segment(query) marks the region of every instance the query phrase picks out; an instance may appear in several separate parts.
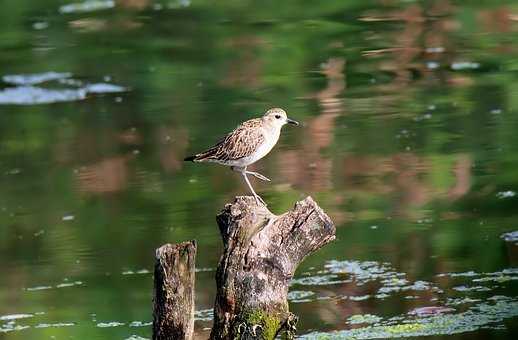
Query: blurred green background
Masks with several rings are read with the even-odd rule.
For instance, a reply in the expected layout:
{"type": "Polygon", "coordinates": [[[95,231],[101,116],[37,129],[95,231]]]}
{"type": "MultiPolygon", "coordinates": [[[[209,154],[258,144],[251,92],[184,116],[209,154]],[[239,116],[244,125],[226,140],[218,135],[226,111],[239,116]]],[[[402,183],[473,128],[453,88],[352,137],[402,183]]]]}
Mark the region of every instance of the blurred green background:
{"type": "Polygon", "coordinates": [[[512,338],[518,334],[518,251],[518,3],[514,1],[394,1],[390,0],[266,1],[127,0],[71,2],[67,0],[3,0],[0,17],[0,339],[150,339],[153,250],[164,243],[198,239],[196,338],[207,339],[215,290],[214,273],[222,247],[214,217],[234,196],[248,193],[240,177],[223,166],[183,163],[184,156],[204,149],[243,120],[258,116],[271,107],[281,107],[304,124],[301,128],[286,127],[276,148],[254,168],[272,179],[271,183],[253,182],[274,213],[282,213],[307,195],[312,195],[337,224],[337,240],[302,263],[292,287],[290,309],[300,316],[299,333],[307,338],[370,338],[428,335],[453,338],[512,338]]]}

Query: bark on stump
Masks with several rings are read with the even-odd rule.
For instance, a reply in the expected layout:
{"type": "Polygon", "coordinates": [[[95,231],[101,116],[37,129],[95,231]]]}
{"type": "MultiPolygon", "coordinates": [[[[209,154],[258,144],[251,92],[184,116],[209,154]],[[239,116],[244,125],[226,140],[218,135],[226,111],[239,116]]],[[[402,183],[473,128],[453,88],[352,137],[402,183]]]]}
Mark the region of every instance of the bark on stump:
{"type": "Polygon", "coordinates": [[[293,210],[278,216],[272,214],[266,207],[256,204],[253,197],[236,197],[234,203],[226,205],[223,211],[216,217],[225,248],[216,273],[217,291],[214,312],[214,323],[210,338],[214,340],[227,339],[273,339],[284,328],[291,328],[294,319],[288,308],[287,297],[289,284],[299,263],[307,256],[335,238],[335,225],[310,196],[296,204],[293,210]]]}
{"type": "Polygon", "coordinates": [[[195,240],[174,245],[166,244],[156,250],[156,260],[154,272],[153,325],[153,340],[188,340],[192,339],[194,331],[194,291],[196,244],[195,240]]]}

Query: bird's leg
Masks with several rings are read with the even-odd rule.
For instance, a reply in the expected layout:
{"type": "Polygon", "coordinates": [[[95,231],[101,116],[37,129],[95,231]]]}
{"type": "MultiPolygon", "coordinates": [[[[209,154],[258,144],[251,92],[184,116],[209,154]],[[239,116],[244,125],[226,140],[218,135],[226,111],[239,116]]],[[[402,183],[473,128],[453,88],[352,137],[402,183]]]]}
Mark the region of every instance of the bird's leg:
{"type": "Polygon", "coordinates": [[[264,181],[271,181],[270,179],[263,175],[257,172],[249,171],[245,171],[247,175],[248,174],[255,176],[255,177],[264,181]]]}
{"type": "Polygon", "coordinates": [[[245,166],[244,168],[240,169],[240,173],[241,173],[245,181],[252,193],[255,199],[257,204],[259,205],[259,203],[263,204],[265,206],[267,205],[262,198],[258,195],[257,195],[252,186],[247,176],[246,177],[247,173],[246,168],[245,166]]]}

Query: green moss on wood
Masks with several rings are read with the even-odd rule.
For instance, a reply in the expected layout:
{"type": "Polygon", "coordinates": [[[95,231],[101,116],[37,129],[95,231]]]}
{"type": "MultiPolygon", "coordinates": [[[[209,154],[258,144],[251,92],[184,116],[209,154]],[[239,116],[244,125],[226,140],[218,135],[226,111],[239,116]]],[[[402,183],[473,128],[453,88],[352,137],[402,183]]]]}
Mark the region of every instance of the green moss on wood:
{"type": "Polygon", "coordinates": [[[247,332],[249,334],[254,334],[260,335],[260,339],[267,340],[273,340],[281,326],[281,319],[280,315],[269,314],[262,310],[256,310],[243,313],[243,320],[236,325],[237,330],[236,335],[236,339],[240,339],[244,332],[247,332]]]}

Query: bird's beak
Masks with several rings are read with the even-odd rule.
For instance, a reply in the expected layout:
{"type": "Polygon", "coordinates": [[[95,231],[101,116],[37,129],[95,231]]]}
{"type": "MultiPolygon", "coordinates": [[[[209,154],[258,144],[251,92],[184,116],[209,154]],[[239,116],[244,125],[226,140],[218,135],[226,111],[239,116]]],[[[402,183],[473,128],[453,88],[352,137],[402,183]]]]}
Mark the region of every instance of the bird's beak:
{"type": "Polygon", "coordinates": [[[288,124],[290,124],[298,126],[299,124],[300,123],[296,121],[289,118],[286,119],[288,120],[286,120],[288,124]]]}

